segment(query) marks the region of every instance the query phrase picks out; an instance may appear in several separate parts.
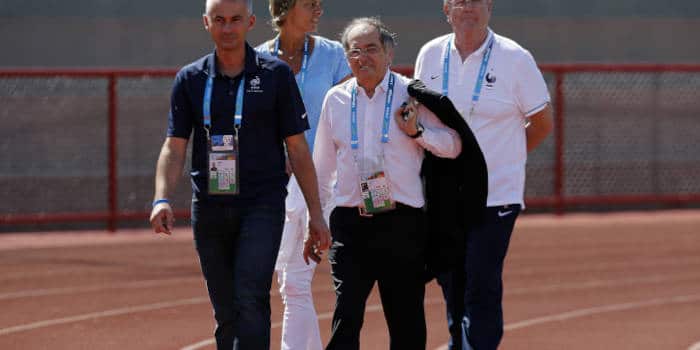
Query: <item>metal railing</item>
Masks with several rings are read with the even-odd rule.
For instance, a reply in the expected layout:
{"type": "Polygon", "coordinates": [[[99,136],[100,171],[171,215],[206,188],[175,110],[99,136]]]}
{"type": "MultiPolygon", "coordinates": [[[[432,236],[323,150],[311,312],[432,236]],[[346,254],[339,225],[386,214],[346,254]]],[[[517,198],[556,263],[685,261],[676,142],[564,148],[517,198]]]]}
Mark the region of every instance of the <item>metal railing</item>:
{"type": "MultiPolygon", "coordinates": [[[[568,194],[566,189],[567,169],[566,145],[567,116],[568,91],[577,89],[566,84],[569,77],[580,77],[589,74],[597,75],[638,74],[686,74],[694,76],[700,74],[700,64],[668,65],[642,64],[545,64],[540,66],[548,81],[553,100],[555,124],[553,135],[553,151],[550,155],[552,164],[550,171],[552,180],[550,189],[544,189],[545,195],[527,196],[526,201],[529,207],[548,209],[561,214],[572,206],[598,205],[611,206],[637,204],[658,204],[678,206],[700,202],[700,191],[668,193],[600,193],[592,195],[584,195],[568,194]]],[[[0,69],[0,79],[14,79],[31,78],[48,79],[57,78],[80,79],[103,79],[107,81],[107,131],[106,140],[107,168],[106,195],[107,201],[106,210],[91,212],[80,212],[0,213],[0,225],[13,225],[72,222],[105,222],[108,230],[115,230],[119,221],[134,220],[145,220],[149,214],[145,211],[120,209],[118,203],[120,191],[118,187],[119,170],[117,157],[119,152],[118,143],[119,96],[117,86],[119,79],[144,77],[171,78],[177,73],[175,69],[94,69],[90,70],[76,69],[0,69]]],[[[398,66],[395,70],[408,76],[412,76],[412,66],[398,66]]],[[[190,213],[186,210],[180,210],[175,214],[179,217],[187,217],[190,213]]]]}

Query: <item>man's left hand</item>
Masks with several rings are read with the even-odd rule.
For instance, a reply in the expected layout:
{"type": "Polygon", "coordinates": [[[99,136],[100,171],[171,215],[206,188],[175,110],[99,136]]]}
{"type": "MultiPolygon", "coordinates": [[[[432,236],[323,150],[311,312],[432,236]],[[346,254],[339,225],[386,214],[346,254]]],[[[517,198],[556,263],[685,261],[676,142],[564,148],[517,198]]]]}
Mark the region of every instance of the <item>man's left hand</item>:
{"type": "Polygon", "coordinates": [[[401,130],[407,135],[414,135],[418,132],[417,119],[418,109],[419,103],[412,97],[403,105],[396,111],[395,118],[396,123],[401,130]]]}

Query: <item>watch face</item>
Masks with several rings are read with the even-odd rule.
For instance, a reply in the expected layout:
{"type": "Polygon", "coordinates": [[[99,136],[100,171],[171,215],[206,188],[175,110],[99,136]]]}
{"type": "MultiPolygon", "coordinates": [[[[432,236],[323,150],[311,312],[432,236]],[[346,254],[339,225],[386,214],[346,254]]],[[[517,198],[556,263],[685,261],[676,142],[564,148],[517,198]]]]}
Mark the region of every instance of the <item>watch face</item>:
{"type": "Polygon", "coordinates": [[[417,126],[417,132],[413,135],[408,135],[412,138],[417,138],[421,136],[424,131],[424,126],[423,128],[422,124],[418,123],[417,126]]]}

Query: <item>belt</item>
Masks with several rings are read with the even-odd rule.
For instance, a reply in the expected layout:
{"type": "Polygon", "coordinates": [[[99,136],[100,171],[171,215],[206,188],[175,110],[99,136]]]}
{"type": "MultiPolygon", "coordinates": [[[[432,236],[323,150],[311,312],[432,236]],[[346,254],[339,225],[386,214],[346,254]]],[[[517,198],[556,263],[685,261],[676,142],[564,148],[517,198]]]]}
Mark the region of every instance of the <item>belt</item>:
{"type": "Polygon", "coordinates": [[[394,212],[397,210],[421,210],[421,208],[417,208],[398,202],[395,203],[395,208],[390,210],[384,211],[377,213],[366,213],[364,207],[359,206],[353,207],[347,207],[341,206],[337,208],[352,209],[357,210],[360,217],[370,218],[376,216],[383,215],[394,212]]]}

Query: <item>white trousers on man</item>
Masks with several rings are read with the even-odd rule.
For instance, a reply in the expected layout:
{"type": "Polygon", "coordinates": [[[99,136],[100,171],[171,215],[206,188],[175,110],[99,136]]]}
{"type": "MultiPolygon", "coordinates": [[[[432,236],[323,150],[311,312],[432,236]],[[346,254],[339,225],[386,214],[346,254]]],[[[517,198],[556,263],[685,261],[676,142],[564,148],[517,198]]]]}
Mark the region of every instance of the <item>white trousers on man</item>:
{"type": "Polygon", "coordinates": [[[285,204],[286,208],[286,216],[280,248],[275,268],[277,273],[281,296],[285,307],[283,317],[281,344],[281,350],[323,350],[318,321],[311,293],[311,284],[316,264],[312,260],[308,266],[303,259],[303,243],[305,234],[307,230],[308,212],[303,195],[295,177],[291,176],[287,187],[288,193],[285,204]]]}

